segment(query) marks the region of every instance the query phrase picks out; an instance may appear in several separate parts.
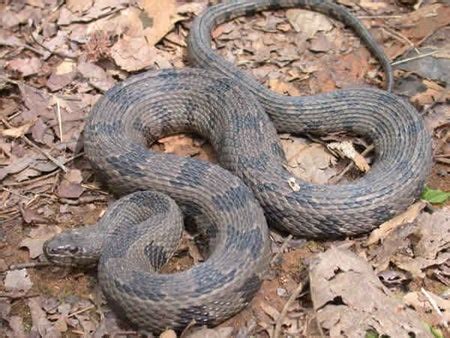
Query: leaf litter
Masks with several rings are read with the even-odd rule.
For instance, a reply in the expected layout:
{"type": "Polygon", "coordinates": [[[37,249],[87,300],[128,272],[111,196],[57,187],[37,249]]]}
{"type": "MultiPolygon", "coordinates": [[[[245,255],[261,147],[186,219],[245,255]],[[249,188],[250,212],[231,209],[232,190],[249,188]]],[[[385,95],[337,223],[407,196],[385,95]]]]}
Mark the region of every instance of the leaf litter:
{"type": "MultiPolygon", "coordinates": [[[[0,202],[0,257],[0,330],[13,337],[83,335],[98,337],[130,329],[126,324],[118,321],[102,299],[91,276],[66,271],[61,279],[57,268],[8,270],[10,265],[42,260],[42,242],[54,233],[73,227],[96,222],[111,199],[102,190],[82,152],[82,132],[86,116],[101,94],[119,81],[142,70],[186,66],[185,43],[192,18],[208,5],[206,0],[180,1],[67,0],[61,4],[53,0],[27,0],[0,4],[0,116],[2,124],[0,131],[0,202]]],[[[407,328],[425,335],[447,329],[450,276],[448,237],[448,199],[441,197],[449,192],[448,102],[448,5],[437,1],[401,2],[340,0],[360,17],[396,64],[397,93],[404,95],[423,113],[435,146],[436,162],[422,197],[434,206],[419,202],[372,233],[357,239],[328,243],[295,240],[272,231],[274,259],[273,268],[256,297],[244,311],[215,329],[193,328],[184,336],[243,336],[272,337],[275,333],[281,336],[319,336],[324,332],[352,335],[369,333],[365,329],[402,334],[407,328]],[[317,280],[317,263],[334,278],[317,280]],[[350,293],[364,282],[366,303],[358,301],[359,292],[350,293]],[[302,271],[309,266],[310,288],[301,288],[305,281],[302,271]],[[355,327],[343,310],[349,310],[362,323],[355,327]],[[374,304],[387,309],[385,314],[367,307],[374,304]],[[346,304],[334,304],[336,297],[347,300],[346,304]],[[338,287],[334,282],[352,277],[338,287]],[[293,294],[295,298],[291,305],[286,302],[293,294]],[[351,249],[335,249],[337,245],[351,249]]],[[[221,24],[213,33],[215,47],[222,56],[251,74],[271,89],[285,95],[306,95],[359,85],[382,86],[383,77],[377,64],[357,38],[340,23],[324,15],[299,9],[267,12],[221,24]]],[[[377,162],[369,141],[352,136],[279,135],[287,160],[286,167],[292,174],[291,187],[297,189],[299,180],[320,184],[350,183],[377,162]]],[[[216,158],[210,145],[194,135],[176,135],[159,140],[152,149],[215,162],[216,158]]],[[[169,271],[181,270],[204,259],[187,233],[175,258],[168,266],[169,271]]],[[[162,336],[173,337],[175,333],[167,331],[162,336]]]]}

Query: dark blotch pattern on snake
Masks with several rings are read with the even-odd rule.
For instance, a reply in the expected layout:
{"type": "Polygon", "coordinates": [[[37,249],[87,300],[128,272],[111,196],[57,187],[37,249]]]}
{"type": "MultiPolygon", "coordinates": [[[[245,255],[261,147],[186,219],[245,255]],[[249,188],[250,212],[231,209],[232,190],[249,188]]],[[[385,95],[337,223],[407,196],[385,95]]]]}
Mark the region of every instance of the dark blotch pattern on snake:
{"type": "Polygon", "coordinates": [[[386,71],[388,88],[393,85],[389,62],[361,24],[343,8],[329,1],[234,1],[212,7],[194,22],[189,40],[189,54],[197,65],[215,70],[190,69],[147,72],[130,78],[114,87],[95,105],[85,128],[85,153],[115,193],[128,194],[113,204],[98,224],[64,233],[45,244],[45,252],[49,259],[59,264],[99,265],[99,282],[112,307],[140,328],[157,333],[167,328],[181,329],[194,320],[199,324],[216,325],[245,307],[258,289],[269,262],[269,242],[266,218],[272,225],[298,236],[320,238],[355,235],[369,231],[409,205],[420,193],[431,162],[430,139],[418,114],[409,104],[389,92],[371,89],[353,89],[306,97],[285,97],[273,93],[215,54],[210,47],[210,31],[216,25],[237,16],[262,10],[299,5],[338,17],[354,29],[368,45],[386,71]],[[370,137],[376,146],[376,161],[369,173],[357,181],[341,186],[324,186],[298,181],[299,191],[294,191],[289,183],[293,179],[283,166],[284,160],[275,127],[281,132],[306,132],[323,133],[346,131],[370,137]],[[186,131],[194,132],[208,139],[217,152],[222,168],[208,163],[150,151],[147,146],[162,136],[186,131]],[[194,221],[200,234],[208,240],[207,260],[186,271],[170,274],[156,272],[173,254],[182,232],[182,214],[194,221]]]}

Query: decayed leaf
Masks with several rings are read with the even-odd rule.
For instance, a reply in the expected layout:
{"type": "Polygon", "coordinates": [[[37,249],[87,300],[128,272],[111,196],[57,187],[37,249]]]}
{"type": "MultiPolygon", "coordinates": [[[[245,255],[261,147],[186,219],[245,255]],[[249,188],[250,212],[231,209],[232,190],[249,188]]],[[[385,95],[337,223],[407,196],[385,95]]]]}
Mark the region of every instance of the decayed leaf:
{"type": "Polygon", "coordinates": [[[308,39],[314,36],[315,33],[319,31],[330,31],[333,27],[330,21],[326,16],[319,13],[300,9],[290,9],[286,11],[286,16],[296,32],[301,32],[308,39]]]}
{"type": "Polygon", "coordinates": [[[379,336],[386,335],[393,337],[407,337],[412,333],[418,337],[431,337],[416,313],[403,305],[384,287],[367,262],[350,251],[344,249],[332,248],[317,256],[312,262],[309,271],[311,290],[311,296],[314,308],[317,313],[318,324],[326,330],[331,337],[364,337],[369,330],[374,330],[379,336]]]}
{"type": "Polygon", "coordinates": [[[353,161],[358,169],[363,172],[369,171],[370,167],[365,158],[354,149],[352,142],[348,141],[342,142],[333,142],[326,145],[329,149],[337,151],[340,155],[349,159],[353,161]]]}
{"type": "Polygon", "coordinates": [[[21,73],[23,77],[38,73],[41,70],[42,64],[39,58],[35,57],[31,58],[19,58],[12,60],[8,62],[8,68],[21,73]]]}
{"type": "Polygon", "coordinates": [[[31,333],[37,334],[43,337],[50,337],[54,338],[61,337],[61,335],[56,328],[55,329],[47,318],[45,311],[42,310],[40,303],[40,299],[37,297],[35,298],[30,298],[28,301],[28,306],[30,310],[31,315],[32,323],[31,333]]]}
{"type": "Polygon", "coordinates": [[[336,170],[332,167],[335,163],[336,159],[319,144],[309,144],[303,139],[290,136],[281,138],[281,144],[285,153],[287,161],[287,170],[297,177],[309,182],[319,184],[327,184],[330,178],[336,175],[336,170]]]}
{"type": "Polygon", "coordinates": [[[61,232],[61,229],[57,226],[51,226],[41,225],[37,228],[33,228],[27,238],[23,239],[19,245],[19,247],[25,247],[29,249],[30,258],[34,259],[43,254],[43,245],[45,241],[51,238],[56,234],[61,232]]]}
{"type": "Polygon", "coordinates": [[[8,271],[5,278],[4,282],[5,290],[12,293],[16,294],[21,293],[25,293],[30,290],[33,284],[30,278],[26,269],[16,270],[8,271]]]}
{"type": "Polygon", "coordinates": [[[386,222],[381,225],[377,229],[373,230],[366,242],[367,245],[372,245],[385,238],[397,227],[402,224],[409,223],[413,222],[419,214],[421,210],[423,210],[426,205],[426,203],[422,201],[418,201],[407,209],[404,213],[398,215],[386,222]]]}
{"type": "Polygon", "coordinates": [[[81,185],[82,179],[80,171],[76,169],[72,169],[66,174],[65,174],[64,178],[59,185],[57,191],[58,196],[62,198],[79,198],[84,191],[84,189],[81,185]]]}
{"type": "Polygon", "coordinates": [[[450,260],[450,209],[449,207],[438,210],[432,214],[422,213],[417,220],[417,225],[414,233],[419,240],[413,247],[414,257],[407,256],[400,253],[392,257],[391,262],[401,269],[410,272],[414,277],[425,278],[424,270],[431,266],[436,266],[444,263],[450,260]]]}
{"type": "Polygon", "coordinates": [[[143,6],[146,14],[148,17],[148,24],[144,23],[144,27],[147,26],[144,30],[145,37],[149,46],[153,46],[163,38],[174,27],[174,23],[180,20],[182,18],[177,13],[177,7],[176,0],[167,0],[163,1],[157,0],[144,0],[143,6]]]}

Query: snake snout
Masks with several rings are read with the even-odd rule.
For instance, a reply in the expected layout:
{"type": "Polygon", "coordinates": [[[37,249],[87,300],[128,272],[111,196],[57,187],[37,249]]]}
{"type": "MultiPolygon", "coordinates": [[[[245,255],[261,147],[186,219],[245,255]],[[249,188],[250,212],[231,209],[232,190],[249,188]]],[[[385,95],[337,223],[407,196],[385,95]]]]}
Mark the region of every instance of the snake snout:
{"type": "Polygon", "coordinates": [[[98,256],[90,252],[81,244],[77,244],[81,241],[75,241],[64,234],[60,234],[49,240],[44,243],[43,250],[46,257],[49,261],[57,265],[64,266],[92,266],[97,264],[98,260],[98,256]]]}

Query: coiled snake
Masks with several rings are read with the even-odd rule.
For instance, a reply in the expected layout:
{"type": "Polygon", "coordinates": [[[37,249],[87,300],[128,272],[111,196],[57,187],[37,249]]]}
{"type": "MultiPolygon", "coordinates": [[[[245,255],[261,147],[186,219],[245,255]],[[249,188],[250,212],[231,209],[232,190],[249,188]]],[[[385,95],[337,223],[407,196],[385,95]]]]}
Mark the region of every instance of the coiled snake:
{"type": "Polygon", "coordinates": [[[104,178],[112,190],[121,194],[131,193],[114,204],[98,224],[61,234],[45,244],[45,253],[50,260],[62,265],[99,263],[99,281],[111,305],[141,329],[158,332],[168,327],[181,329],[194,320],[200,324],[215,325],[241,310],[253,297],[268,266],[270,250],[266,220],[269,224],[298,236],[314,238],[342,237],[364,233],[406,208],[420,193],[431,164],[430,138],[416,110],[398,97],[386,91],[361,88],[303,97],[287,97],[275,94],[241,71],[218,56],[210,47],[212,28],[229,19],[263,10],[300,6],[335,16],[352,28],[365,42],[385,70],[388,90],[392,87],[392,75],[389,62],[363,25],[345,9],[329,1],[254,0],[250,1],[233,1],[211,7],[194,21],[189,38],[189,54],[192,61],[203,69],[164,70],[144,73],[130,78],[114,87],[95,105],[85,128],[85,151],[93,166],[104,178]],[[292,178],[283,166],[284,156],[275,131],[325,133],[345,131],[367,136],[375,143],[377,161],[365,176],[350,184],[335,186],[316,185],[298,181],[299,189],[294,191],[288,183],[292,178]],[[195,225],[201,236],[207,239],[207,260],[188,270],[171,274],[158,274],[158,270],[172,254],[181,235],[181,213],[168,194],[181,208],[186,220],[195,225]],[[162,136],[187,131],[194,132],[208,139],[215,149],[222,167],[188,158],[151,152],[146,147],[162,136]]]}

